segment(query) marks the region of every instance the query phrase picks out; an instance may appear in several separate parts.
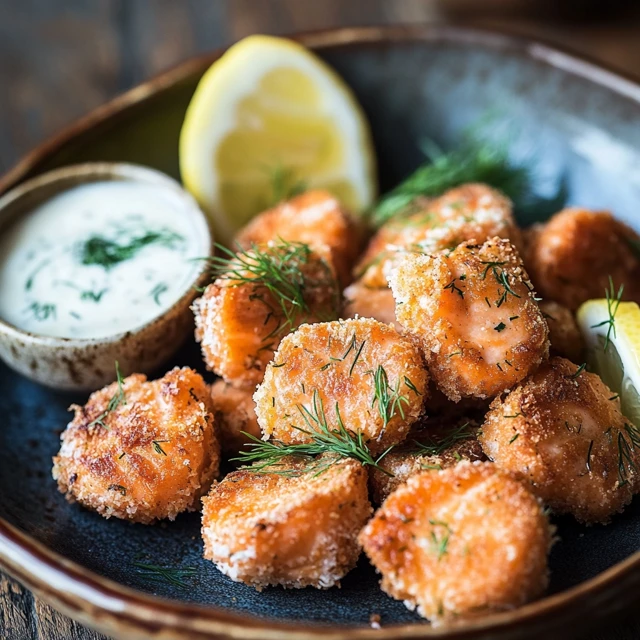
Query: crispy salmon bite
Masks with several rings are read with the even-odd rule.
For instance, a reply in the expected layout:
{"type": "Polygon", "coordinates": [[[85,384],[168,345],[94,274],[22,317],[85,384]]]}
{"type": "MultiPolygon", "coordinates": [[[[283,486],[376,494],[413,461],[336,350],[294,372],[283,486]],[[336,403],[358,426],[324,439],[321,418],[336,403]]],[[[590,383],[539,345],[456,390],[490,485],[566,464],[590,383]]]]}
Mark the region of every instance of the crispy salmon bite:
{"type": "Polygon", "coordinates": [[[608,212],[574,208],[568,208],[556,214],[532,236],[527,256],[531,278],[544,299],[552,299],[574,311],[586,300],[603,297],[611,277],[616,286],[624,285],[624,299],[640,302],[640,259],[638,253],[640,238],[632,229],[616,219],[608,212]]]}
{"type": "Polygon", "coordinates": [[[327,251],[300,243],[278,241],[228,257],[212,258],[216,279],[193,304],[196,326],[196,340],[200,342],[207,367],[235,386],[253,389],[262,379],[266,365],[272,359],[282,337],[303,323],[331,320],[337,317],[340,310],[340,293],[327,251]]]}
{"type": "Polygon", "coordinates": [[[510,471],[531,484],[533,489],[555,512],[572,514],[579,521],[587,523],[606,522],[629,503],[638,488],[640,463],[640,433],[621,413],[619,400],[597,376],[563,358],[554,357],[536,373],[503,397],[495,399],[483,425],[479,439],[486,454],[500,467],[510,471]]]}
{"type": "Polygon", "coordinates": [[[412,423],[422,414],[424,400],[428,391],[428,376],[419,350],[413,342],[397,333],[392,327],[370,319],[358,319],[306,325],[284,338],[255,393],[257,417],[265,438],[271,438],[286,444],[308,443],[312,441],[312,432],[345,430],[359,435],[372,454],[380,454],[389,447],[404,440],[412,423]]]}
{"type": "Polygon", "coordinates": [[[445,624],[520,606],[541,594],[548,583],[547,557],[552,541],[552,531],[541,504],[523,484],[490,463],[462,463],[440,471],[424,471],[414,476],[389,496],[359,536],[365,552],[382,576],[381,588],[436,624],[445,624]]]}
{"type": "Polygon", "coordinates": [[[547,358],[549,349],[548,328],[536,301],[533,290],[516,249],[508,240],[494,238],[482,244],[465,242],[448,254],[422,255],[407,254],[391,274],[390,281],[396,304],[396,316],[406,332],[413,335],[422,345],[430,372],[439,389],[454,402],[466,397],[491,398],[520,381],[533,371],[547,358]]]}
{"type": "Polygon", "coordinates": [[[509,238],[519,247],[521,236],[513,215],[512,203],[499,192],[483,184],[470,183],[450,190],[440,197],[432,200],[419,199],[413,204],[419,210],[405,219],[393,220],[382,226],[373,238],[354,271],[357,280],[344,292],[346,300],[345,317],[370,317],[399,326],[395,319],[395,308],[388,287],[388,278],[391,271],[405,253],[432,253],[455,248],[459,243],[472,239],[479,243],[494,236],[509,238]]]}
{"type": "Polygon", "coordinates": [[[285,241],[305,243],[312,247],[321,246],[328,247],[338,277],[343,287],[351,281],[351,271],[358,256],[362,242],[362,234],[356,222],[332,194],[322,190],[309,190],[262,213],[251,220],[239,233],[236,238],[237,243],[244,249],[250,249],[254,244],[259,245],[280,239],[285,241]]]}
{"type": "Polygon", "coordinates": [[[256,438],[260,438],[262,433],[257,421],[252,391],[234,387],[219,379],[211,387],[211,396],[215,422],[222,452],[228,456],[235,456],[242,450],[244,446],[252,441],[246,434],[250,435],[256,438]]]}
{"type": "Polygon", "coordinates": [[[53,477],[69,501],[75,501],[107,518],[115,517],[145,524],[166,518],[173,520],[180,512],[198,510],[201,496],[207,492],[219,469],[219,446],[214,427],[212,407],[208,389],[200,375],[188,368],[175,368],[159,380],[148,381],[144,375],[134,374],[93,393],[84,407],[72,405],[75,416],[61,436],[62,445],[59,454],[54,458],[53,477]]]}
{"type": "Polygon", "coordinates": [[[479,425],[474,419],[460,418],[454,420],[446,418],[432,418],[424,421],[417,427],[411,430],[405,442],[395,448],[374,466],[369,467],[369,485],[373,503],[379,505],[394,491],[412,476],[425,470],[435,469],[439,470],[453,466],[464,459],[473,462],[487,459],[477,438],[479,425]]]}
{"type": "Polygon", "coordinates": [[[297,458],[290,458],[281,463],[273,473],[256,471],[249,468],[230,473],[224,480],[213,486],[208,496],[203,499],[202,531],[205,547],[204,557],[215,563],[219,570],[232,579],[260,589],[270,585],[298,588],[308,587],[327,588],[334,586],[354,567],[361,551],[356,537],[372,513],[367,493],[367,473],[357,461],[327,459],[327,467],[319,474],[307,469],[308,462],[297,458]]]}

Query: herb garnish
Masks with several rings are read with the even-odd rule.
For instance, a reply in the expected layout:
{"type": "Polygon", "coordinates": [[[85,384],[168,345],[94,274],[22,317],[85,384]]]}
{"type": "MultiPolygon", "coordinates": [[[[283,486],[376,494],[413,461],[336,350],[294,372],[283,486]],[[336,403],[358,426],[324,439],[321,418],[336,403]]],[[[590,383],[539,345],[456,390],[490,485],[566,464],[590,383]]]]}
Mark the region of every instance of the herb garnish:
{"type": "Polygon", "coordinates": [[[467,278],[464,275],[459,277],[455,277],[450,283],[443,287],[444,290],[451,290],[452,293],[456,293],[462,298],[464,298],[464,291],[455,285],[457,279],[463,281],[467,278]]]}
{"type": "Polygon", "coordinates": [[[440,561],[443,556],[447,553],[447,549],[450,537],[452,533],[450,526],[446,522],[429,519],[429,523],[434,527],[443,527],[445,530],[439,537],[433,529],[431,532],[430,543],[431,551],[437,556],[437,560],[440,561]]]}
{"type": "Polygon", "coordinates": [[[628,442],[622,430],[618,431],[618,437],[617,441],[618,447],[618,462],[619,486],[622,487],[628,483],[628,470],[636,471],[636,466],[632,454],[633,450],[640,448],[640,432],[635,425],[625,422],[624,429],[629,438],[628,442]]]}
{"type": "Polygon", "coordinates": [[[248,284],[255,288],[250,299],[262,301],[268,309],[268,320],[275,316],[276,310],[281,318],[274,329],[264,340],[284,332],[290,332],[312,313],[308,302],[308,290],[323,286],[329,286],[334,293],[331,307],[327,312],[327,321],[337,317],[339,306],[339,290],[330,268],[323,260],[318,261],[324,268],[324,275],[311,276],[303,271],[302,267],[310,263],[313,252],[309,245],[297,242],[290,242],[280,239],[266,246],[251,245],[250,249],[244,250],[239,247],[236,253],[220,245],[216,245],[221,255],[207,258],[211,265],[213,277],[227,282],[227,286],[236,287],[248,284]],[[273,299],[279,309],[273,309],[269,298],[273,299]],[[269,293],[270,297],[264,296],[264,288],[269,293]]]}
{"type": "Polygon", "coordinates": [[[160,300],[160,296],[168,290],[168,286],[164,283],[158,283],[152,290],[149,295],[153,298],[156,305],[160,306],[161,304],[160,300]]]}
{"type": "Polygon", "coordinates": [[[169,248],[174,248],[177,243],[184,241],[184,237],[168,229],[161,229],[157,231],[147,231],[141,235],[132,237],[127,241],[122,243],[102,236],[92,236],[80,246],[80,260],[83,265],[91,265],[100,266],[107,270],[122,262],[132,259],[144,248],[152,244],[157,244],[169,248]]]}
{"type": "Polygon", "coordinates": [[[167,454],[162,447],[161,444],[171,442],[168,440],[153,440],[152,443],[155,452],[166,457],[168,455],[167,454]]]}
{"type": "Polygon", "coordinates": [[[379,365],[374,374],[374,396],[372,402],[372,406],[377,405],[379,414],[383,420],[383,430],[387,426],[390,420],[398,414],[404,419],[405,417],[403,405],[409,405],[409,397],[400,393],[400,379],[397,380],[394,388],[390,388],[388,377],[386,371],[382,365],[379,365]]]}
{"type": "Polygon", "coordinates": [[[499,324],[494,327],[494,330],[498,332],[502,332],[506,327],[505,323],[504,322],[500,322],[499,324]]]}
{"type": "Polygon", "coordinates": [[[44,321],[50,318],[50,317],[55,318],[56,316],[56,305],[52,303],[42,303],[34,302],[27,308],[27,312],[32,312],[33,316],[38,321],[44,321]]]}
{"type": "Polygon", "coordinates": [[[603,326],[607,326],[607,332],[603,349],[605,352],[609,345],[612,332],[615,339],[616,337],[615,317],[622,298],[624,288],[624,284],[621,284],[616,294],[612,277],[609,275],[609,288],[605,290],[606,299],[607,305],[608,319],[592,326],[589,328],[597,328],[603,326]]]}
{"type": "Polygon", "coordinates": [[[292,198],[300,194],[306,190],[307,186],[305,182],[296,178],[294,169],[278,163],[273,168],[269,167],[268,170],[270,174],[272,193],[272,199],[268,206],[274,206],[285,200],[292,198]]]}
{"type": "Polygon", "coordinates": [[[138,572],[151,581],[156,582],[167,582],[177,587],[186,588],[188,585],[184,582],[184,578],[193,577],[197,572],[195,568],[174,568],[135,561],[133,564],[136,568],[138,572]]]}
{"type": "Polygon", "coordinates": [[[338,459],[349,458],[357,460],[363,464],[374,467],[391,476],[391,473],[379,466],[380,462],[392,447],[388,449],[375,459],[365,443],[361,432],[355,434],[347,429],[342,421],[337,401],[335,405],[337,428],[329,425],[321,397],[316,389],[313,393],[311,409],[297,404],[298,410],[305,423],[305,427],[290,425],[310,437],[312,442],[296,444],[286,444],[279,441],[263,441],[247,433],[245,434],[252,442],[247,445],[251,447],[251,451],[240,452],[238,457],[233,460],[242,462],[246,466],[258,463],[248,467],[252,472],[277,473],[289,476],[295,476],[309,472],[319,475],[331,465],[331,461],[318,461],[315,457],[325,453],[334,453],[338,459]],[[306,460],[306,465],[303,469],[279,470],[277,468],[287,456],[294,456],[306,460]]]}
{"type": "Polygon", "coordinates": [[[578,378],[586,368],[586,363],[584,363],[577,367],[577,368],[575,372],[570,376],[569,377],[574,380],[578,378]]]}
{"type": "Polygon", "coordinates": [[[464,440],[474,435],[475,431],[475,427],[468,422],[464,422],[451,430],[444,434],[430,435],[426,438],[419,440],[414,440],[414,444],[416,448],[415,453],[422,455],[439,456],[459,441],[464,440]]]}
{"type": "Polygon", "coordinates": [[[87,426],[90,427],[97,424],[106,429],[109,429],[104,421],[110,413],[116,410],[121,405],[126,405],[127,403],[126,397],[123,386],[123,381],[124,381],[119,368],[119,364],[116,360],[115,367],[117,379],[117,390],[110,400],[105,411],[101,413],[98,417],[90,422],[87,426]]]}

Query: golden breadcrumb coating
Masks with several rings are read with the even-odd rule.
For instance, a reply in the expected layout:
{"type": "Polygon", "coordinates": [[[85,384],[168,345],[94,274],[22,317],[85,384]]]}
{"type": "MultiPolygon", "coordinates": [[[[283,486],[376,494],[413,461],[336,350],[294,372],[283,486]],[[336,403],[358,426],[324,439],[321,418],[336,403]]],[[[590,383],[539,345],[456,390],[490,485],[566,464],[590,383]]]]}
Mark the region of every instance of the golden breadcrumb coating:
{"type": "Polygon", "coordinates": [[[435,255],[406,255],[389,277],[396,304],[396,315],[406,332],[413,334],[422,344],[431,375],[442,392],[455,402],[464,397],[490,398],[520,381],[537,368],[548,355],[548,327],[535,300],[533,290],[516,249],[508,240],[494,238],[481,245],[465,242],[448,254],[442,252],[435,255]]]}
{"type": "Polygon", "coordinates": [[[76,501],[108,518],[112,516],[146,524],[165,518],[173,520],[180,512],[198,510],[201,496],[207,492],[219,470],[219,446],[214,427],[213,410],[208,389],[201,376],[189,368],[175,368],[157,381],[148,381],[144,375],[134,374],[123,380],[124,399],[109,411],[110,404],[119,392],[118,382],[92,393],[84,408],[73,404],[74,417],[61,436],[62,445],[59,454],[54,458],[53,477],[69,501],[76,501]]]}
{"type": "Polygon", "coordinates": [[[222,452],[228,456],[236,456],[251,440],[245,433],[250,434],[256,438],[260,438],[262,433],[257,421],[252,391],[234,387],[219,379],[211,387],[211,394],[214,415],[222,452]]]}
{"type": "Polygon", "coordinates": [[[584,341],[574,315],[569,309],[551,300],[546,301],[542,300],[539,304],[542,313],[547,322],[549,330],[550,354],[565,357],[573,362],[583,362],[584,341]]]}
{"type": "Polygon", "coordinates": [[[280,243],[266,245],[232,261],[231,266],[236,272],[227,276],[218,277],[193,304],[196,326],[196,340],[200,342],[207,367],[235,386],[253,389],[262,379],[266,365],[272,359],[282,337],[303,323],[331,320],[337,317],[340,309],[340,294],[327,251],[317,248],[312,250],[305,244],[289,245],[280,243]],[[267,272],[263,277],[253,270],[245,270],[242,262],[252,261],[252,268],[257,260],[267,263],[268,269],[261,269],[260,273],[267,272]],[[296,288],[306,308],[291,302],[293,295],[288,285],[296,288]]]}
{"type": "Polygon", "coordinates": [[[306,463],[291,459],[274,473],[260,472],[244,469],[230,473],[223,481],[213,486],[208,496],[203,499],[202,534],[205,546],[204,556],[215,563],[219,570],[232,579],[260,589],[269,585],[280,585],[291,588],[315,587],[328,588],[337,584],[355,565],[361,551],[356,537],[372,513],[367,494],[367,474],[364,468],[354,460],[343,460],[332,463],[319,475],[303,471],[306,463]]]}
{"type": "Polygon", "coordinates": [[[362,281],[357,281],[345,289],[344,296],[345,301],[341,318],[371,318],[386,324],[392,324],[398,331],[402,326],[396,321],[395,312],[395,302],[392,292],[388,286],[383,288],[366,286],[362,281]]]}
{"type": "Polygon", "coordinates": [[[531,239],[527,264],[532,279],[542,298],[554,300],[575,311],[582,303],[590,299],[603,298],[611,277],[617,289],[620,285],[624,285],[624,299],[640,302],[640,263],[638,251],[640,237],[631,229],[613,217],[609,212],[588,210],[579,208],[568,208],[554,215],[531,239]]]}
{"type": "Polygon", "coordinates": [[[479,439],[487,456],[499,466],[515,473],[524,480],[530,482],[533,489],[555,512],[572,514],[583,523],[606,522],[630,502],[638,484],[640,434],[620,412],[620,402],[598,376],[583,370],[566,359],[555,357],[503,398],[495,399],[483,425],[479,439]]]}
{"type": "Polygon", "coordinates": [[[455,465],[462,460],[477,461],[486,459],[481,446],[477,439],[478,423],[472,419],[460,418],[453,420],[445,418],[431,418],[420,422],[419,426],[412,428],[405,442],[395,448],[379,462],[379,468],[369,466],[369,485],[373,503],[379,505],[394,491],[410,477],[427,469],[443,469],[455,465]]]}
{"type": "Polygon", "coordinates": [[[524,485],[487,462],[461,462],[457,466],[438,471],[426,471],[413,476],[387,499],[360,535],[359,539],[371,561],[382,575],[381,585],[384,591],[437,624],[445,624],[519,606],[540,595],[548,583],[547,557],[552,540],[552,531],[540,503],[524,485]]]}
{"type": "Polygon", "coordinates": [[[264,435],[288,444],[311,442],[311,437],[300,429],[319,431],[318,417],[330,430],[338,430],[340,420],[348,431],[360,434],[373,455],[378,454],[405,438],[412,423],[421,415],[423,403],[428,391],[428,376],[419,350],[413,342],[397,333],[392,327],[370,319],[356,319],[302,326],[283,340],[255,394],[257,418],[264,435]]]}
{"type": "Polygon", "coordinates": [[[388,290],[388,275],[405,253],[432,253],[453,248],[462,242],[472,239],[478,243],[495,236],[510,238],[517,246],[520,242],[520,232],[513,217],[512,203],[499,192],[483,184],[468,184],[447,191],[442,197],[433,200],[419,199],[413,204],[420,210],[406,219],[389,221],[376,233],[354,271],[356,282],[345,291],[346,305],[343,317],[372,317],[382,322],[398,324],[395,320],[395,308],[388,290]]]}
{"type": "Polygon", "coordinates": [[[347,213],[336,198],[326,191],[320,190],[309,190],[262,213],[251,220],[239,233],[236,238],[237,243],[245,249],[250,248],[252,244],[260,244],[279,239],[305,243],[313,247],[320,245],[329,247],[332,260],[341,283],[344,287],[351,279],[351,271],[358,256],[362,241],[361,233],[353,218],[347,213]]]}
{"type": "Polygon", "coordinates": [[[383,226],[373,239],[355,270],[356,275],[368,286],[386,287],[388,274],[396,257],[406,252],[433,253],[446,249],[453,249],[460,243],[471,240],[479,243],[495,236],[508,239],[518,247],[521,242],[520,232],[515,222],[511,201],[498,191],[486,185],[471,183],[449,190],[439,198],[424,202],[423,209],[405,219],[390,222],[383,226]]]}

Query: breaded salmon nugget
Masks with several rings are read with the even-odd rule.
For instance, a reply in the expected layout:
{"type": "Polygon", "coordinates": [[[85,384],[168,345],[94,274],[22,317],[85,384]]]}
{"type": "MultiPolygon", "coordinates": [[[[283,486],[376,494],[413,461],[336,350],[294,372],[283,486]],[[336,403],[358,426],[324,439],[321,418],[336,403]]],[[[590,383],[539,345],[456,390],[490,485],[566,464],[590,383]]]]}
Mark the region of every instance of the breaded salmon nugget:
{"type": "Polygon", "coordinates": [[[640,237],[631,229],[613,217],[610,213],[602,211],[597,212],[579,208],[568,208],[553,216],[543,228],[533,236],[528,256],[530,274],[542,297],[554,300],[574,311],[584,302],[590,299],[603,297],[611,276],[616,288],[624,284],[624,299],[640,302],[640,261],[638,255],[640,237]]]}
{"type": "Polygon", "coordinates": [[[255,412],[255,403],[253,399],[253,391],[234,387],[219,379],[211,387],[211,395],[215,422],[222,452],[229,456],[237,455],[251,439],[245,434],[247,433],[259,439],[262,435],[255,412]]]}
{"type": "Polygon", "coordinates": [[[430,469],[442,469],[456,465],[462,460],[467,460],[472,462],[486,459],[481,446],[477,439],[478,423],[471,419],[450,420],[441,418],[427,419],[417,428],[412,429],[404,443],[395,448],[378,463],[379,468],[369,466],[369,485],[373,503],[379,505],[394,491],[414,474],[430,469]]]}
{"type": "Polygon", "coordinates": [[[492,237],[509,238],[515,246],[520,246],[521,236],[514,219],[511,201],[499,192],[484,184],[467,184],[448,191],[439,198],[426,202],[423,209],[405,219],[388,223],[374,237],[356,269],[356,275],[369,287],[386,287],[388,274],[398,256],[406,252],[433,253],[446,249],[451,250],[461,243],[470,240],[480,243],[492,237]]]}
{"type": "Polygon", "coordinates": [[[208,388],[199,374],[188,368],[176,368],[157,380],[148,382],[145,375],[135,374],[93,393],[84,407],[72,405],[75,415],[61,436],[62,445],[58,456],[54,457],[53,476],[69,501],[76,501],[108,518],[112,516],[146,524],[165,518],[172,520],[181,512],[197,510],[201,496],[207,492],[219,470],[219,446],[214,427],[212,406],[208,388]]]}
{"type": "Polygon", "coordinates": [[[550,350],[551,355],[557,355],[565,357],[573,362],[583,362],[584,341],[574,315],[569,309],[555,302],[542,300],[539,304],[542,313],[547,322],[549,330],[550,350]]]}
{"type": "Polygon", "coordinates": [[[350,432],[360,435],[372,454],[378,454],[405,439],[411,425],[422,413],[423,402],[428,388],[428,376],[418,347],[410,340],[397,333],[392,327],[370,319],[356,319],[302,326],[283,340],[254,396],[257,416],[265,438],[270,437],[287,444],[306,443],[313,441],[310,432],[327,430],[336,431],[343,427],[350,432]]]}
{"type": "Polygon", "coordinates": [[[384,591],[437,624],[443,624],[520,606],[541,594],[548,583],[547,557],[552,538],[551,529],[540,503],[525,486],[490,463],[461,462],[457,466],[438,471],[425,471],[414,476],[389,496],[359,537],[366,553],[382,576],[381,585],[384,591]]]}
{"type": "Polygon", "coordinates": [[[396,316],[406,331],[412,334],[422,343],[430,372],[440,390],[452,400],[457,401],[463,397],[489,398],[514,385],[536,369],[548,355],[548,329],[534,296],[533,290],[516,249],[508,240],[494,238],[481,245],[465,242],[447,255],[406,255],[391,276],[390,283],[396,302],[396,316]]]}
{"type": "Polygon", "coordinates": [[[367,494],[367,475],[365,469],[355,460],[341,460],[328,465],[322,473],[304,472],[309,463],[292,457],[285,466],[278,466],[276,473],[256,472],[249,468],[230,473],[222,482],[213,486],[208,496],[203,501],[202,534],[205,546],[204,556],[215,563],[219,570],[232,579],[260,589],[269,585],[280,585],[291,588],[315,587],[328,589],[338,583],[355,565],[361,550],[356,537],[372,513],[367,494]]]}
{"type": "Polygon", "coordinates": [[[282,337],[303,323],[331,320],[337,317],[340,309],[340,292],[326,251],[313,250],[306,244],[279,241],[238,254],[232,258],[213,259],[218,277],[193,304],[196,324],[196,340],[200,342],[207,367],[236,387],[252,388],[261,381],[267,363],[272,359],[282,337]]]}
{"type": "Polygon", "coordinates": [[[396,321],[395,312],[395,302],[392,292],[387,285],[383,288],[366,286],[362,281],[357,281],[345,289],[344,294],[345,302],[341,318],[371,318],[386,324],[392,324],[396,330],[401,330],[401,325],[396,321]]]}
{"type": "Polygon", "coordinates": [[[312,247],[321,246],[328,247],[340,282],[344,287],[351,279],[351,271],[358,256],[361,245],[361,233],[354,220],[341,206],[338,200],[325,190],[310,190],[258,215],[241,230],[236,238],[237,243],[244,249],[250,249],[253,244],[259,245],[280,239],[288,241],[305,243],[312,247]]]}
{"type": "Polygon", "coordinates": [[[536,493],[556,512],[573,514],[581,523],[606,522],[630,502],[638,484],[640,433],[621,413],[619,400],[597,376],[586,371],[565,359],[555,357],[503,398],[496,398],[492,404],[479,438],[485,452],[500,467],[511,471],[530,483],[536,493]]]}

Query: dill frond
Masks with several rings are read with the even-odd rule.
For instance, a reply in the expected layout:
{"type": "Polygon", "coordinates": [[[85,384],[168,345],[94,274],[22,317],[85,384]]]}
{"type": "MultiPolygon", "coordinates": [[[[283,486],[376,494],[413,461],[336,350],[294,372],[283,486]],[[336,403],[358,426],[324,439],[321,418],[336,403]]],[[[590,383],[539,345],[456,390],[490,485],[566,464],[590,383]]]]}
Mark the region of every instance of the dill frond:
{"type": "MultiPolygon", "coordinates": [[[[400,379],[397,380],[395,386],[391,388],[386,371],[380,364],[374,374],[374,397],[372,401],[372,406],[377,405],[379,414],[383,420],[383,429],[386,427],[392,418],[399,414],[404,419],[405,417],[403,405],[409,405],[409,397],[400,393],[400,379]]],[[[410,388],[416,386],[411,383],[411,385],[406,385],[410,388]]]]}
{"type": "Polygon", "coordinates": [[[97,424],[106,429],[108,428],[104,421],[109,414],[117,409],[121,405],[126,405],[127,403],[126,397],[123,386],[123,382],[124,380],[121,374],[118,361],[115,361],[115,367],[118,387],[115,393],[110,400],[105,411],[87,425],[89,427],[97,424]]]}
{"type": "Polygon", "coordinates": [[[132,565],[136,568],[137,572],[152,582],[165,582],[177,587],[185,588],[189,585],[185,584],[184,578],[193,577],[197,572],[195,568],[178,568],[162,566],[153,564],[135,561],[132,565]]]}
{"type": "Polygon", "coordinates": [[[434,434],[420,440],[414,440],[414,453],[421,455],[437,456],[442,455],[445,451],[453,446],[459,441],[467,439],[475,435],[475,427],[468,422],[465,422],[449,431],[445,434],[434,434]]]}
{"type": "Polygon", "coordinates": [[[293,168],[285,166],[278,162],[275,166],[266,168],[270,179],[272,194],[271,201],[268,206],[274,206],[285,200],[287,200],[303,193],[307,188],[306,183],[302,180],[297,179],[293,168]]]}
{"type": "Polygon", "coordinates": [[[602,326],[607,326],[607,332],[603,349],[606,352],[610,343],[611,335],[616,339],[615,317],[623,295],[624,289],[624,284],[621,284],[616,294],[612,277],[609,275],[609,288],[605,290],[608,318],[600,323],[591,326],[590,328],[598,328],[602,326]]]}
{"type": "Polygon", "coordinates": [[[308,299],[310,290],[327,286],[333,293],[330,308],[326,310],[326,319],[331,320],[338,316],[340,291],[330,266],[321,258],[316,258],[309,244],[279,240],[264,246],[253,244],[246,251],[238,247],[237,254],[221,245],[216,245],[220,255],[207,258],[214,278],[226,281],[228,286],[237,287],[249,284],[254,286],[253,299],[257,299],[264,303],[269,310],[265,324],[273,317],[283,318],[265,340],[282,333],[291,331],[312,314],[308,299]],[[320,273],[312,275],[305,272],[304,267],[310,263],[312,259],[318,261],[320,273]],[[271,301],[263,295],[262,289],[266,290],[277,306],[276,310],[272,308],[271,301]]]}
{"type": "Polygon", "coordinates": [[[247,445],[252,450],[242,452],[232,460],[242,462],[244,467],[259,473],[277,473],[289,476],[297,476],[309,472],[319,475],[331,465],[332,461],[316,459],[323,454],[335,454],[335,460],[349,458],[354,459],[367,466],[375,467],[388,475],[392,475],[378,464],[391,449],[391,447],[375,459],[372,455],[363,439],[362,433],[354,433],[347,429],[343,422],[337,401],[335,405],[336,426],[329,425],[322,400],[316,389],[313,394],[311,407],[296,405],[305,427],[290,425],[295,429],[309,436],[311,442],[295,444],[286,444],[279,441],[264,441],[246,433],[252,442],[247,445]],[[283,465],[283,460],[292,455],[305,463],[300,469],[277,468],[283,465]]]}

